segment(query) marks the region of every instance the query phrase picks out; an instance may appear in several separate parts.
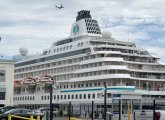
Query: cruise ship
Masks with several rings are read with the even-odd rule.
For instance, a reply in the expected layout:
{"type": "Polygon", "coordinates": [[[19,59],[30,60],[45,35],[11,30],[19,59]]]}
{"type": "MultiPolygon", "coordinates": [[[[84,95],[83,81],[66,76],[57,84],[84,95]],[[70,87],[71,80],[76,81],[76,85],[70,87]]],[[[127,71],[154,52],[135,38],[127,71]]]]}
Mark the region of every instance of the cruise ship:
{"type": "Polygon", "coordinates": [[[33,56],[28,57],[27,55],[18,60],[15,64],[14,79],[15,77],[14,86],[14,95],[13,99],[14,105],[20,105],[31,109],[49,106],[50,100],[50,86],[56,86],[53,90],[52,99],[54,105],[60,105],[64,107],[71,101],[71,103],[78,104],[84,104],[84,110],[87,103],[88,110],[90,101],[94,101],[95,105],[102,107],[104,103],[103,93],[106,85],[107,94],[108,108],[111,108],[113,93],[117,92],[116,96],[129,94],[132,98],[135,95],[141,95],[142,104],[146,105],[153,102],[151,101],[155,99],[160,101],[165,98],[165,65],[156,54],[150,52],[142,48],[137,47],[135,43],[120,41],[113,38],[110,32],[102,32],[97,21],[91,17],[90,11],[83,10],[78,12],[76,19],[71,28],[70,37],[56,41],[47,49],[43,50],[43,53],[33,56]]]}

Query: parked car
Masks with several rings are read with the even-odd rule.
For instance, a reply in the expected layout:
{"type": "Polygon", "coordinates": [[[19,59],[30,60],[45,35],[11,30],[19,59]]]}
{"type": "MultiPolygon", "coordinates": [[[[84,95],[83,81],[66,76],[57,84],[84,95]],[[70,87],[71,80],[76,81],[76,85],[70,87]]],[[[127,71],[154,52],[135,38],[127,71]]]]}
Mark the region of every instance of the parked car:
{"type": "MultiPolygon", "coordinates": [[[[22,108],[18,108],[16,109],[12,109],[7,111],[2,114],[0,114],[0,120],[8,120],[8,115],[14,115],[23,117],[27,117],[30,118],[31,113],[32,115],[32,110],[22,108]]],[[[37,116],[37,115],[33,115],[33,116],[36,120],[37,116]]],[[[12,120],[14,120],[17,118],[14,119],[13,117],[12,120]]],[[[16,119],[18,120],[18,118],[16,119]]],[[[42,116],[41,117],[42,119],[42,116]]]]}
{"type": "MultiPolygon", "coordinates": [[[[33,111],[34,114],[41,114],[41,115],[45,114],[46,111],[50,112],[50,108],[48,107],[42,107],[44,108],[40,108],[38,109],[33,111]]],[[[55,116],[59,115],[59,112],[57,108],[53,108],[53,116],[55,116]]]]}
{"type": "Polygon", "coordinates": [[[7,106],[5,107],[1,107],[0,110],[0,114],[4,114],[3,113],[9,110],[19,108],[15,106],[7,106]]]}

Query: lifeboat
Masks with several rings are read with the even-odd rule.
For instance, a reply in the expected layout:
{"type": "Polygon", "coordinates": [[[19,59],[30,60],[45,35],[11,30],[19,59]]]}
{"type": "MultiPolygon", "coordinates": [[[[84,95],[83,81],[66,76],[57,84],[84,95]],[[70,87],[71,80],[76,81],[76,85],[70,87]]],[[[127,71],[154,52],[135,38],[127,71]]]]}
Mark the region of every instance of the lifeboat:
{"type": "Polygon", "coordinates": [[[32,85],[33,86],[36,84],[36,80],[34,78],[28,77],[30,78],[26,78],[23,82],[23,84],[28,85],[32,85]]]}
{"type": "Polygon", "coordinates": [[[48,84],[52,84],[53,82],[53,81],[50,77],[46,76],[42,76],[39,81],[39,82],[48,84]]]}
{"type": "Polygon", "coordinates": [[[44,76],[41,77],[36,79],[36,83],[41,84],[52,84],[53,82],[53,81],[50,77],[44,76]]]}

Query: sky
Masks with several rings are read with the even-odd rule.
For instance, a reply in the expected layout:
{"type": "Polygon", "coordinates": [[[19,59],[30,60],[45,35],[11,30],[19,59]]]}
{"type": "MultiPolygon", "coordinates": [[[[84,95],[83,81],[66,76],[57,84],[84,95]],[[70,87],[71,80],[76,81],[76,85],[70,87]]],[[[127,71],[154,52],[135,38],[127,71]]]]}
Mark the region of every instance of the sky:
{"type": "Polygon", "coordinates": [[[19,48],[23,47],[28,49],[28,54],[36,54],[40,53],[45,49],[49,48],[53,42],[69,36],[72,23],[75,22],[76,17],[78,11],[83,10],[90,10],[91,12],[92,18],[97,20],[101,28],[102,33],[103,32],[107,31],[111,32],[113,38],[123,41],[136,42],[137,47],[141,47],[151,52],[159,55],[162,59],[162,61],[165,61],[165,4],[165,0],[0,0],[0,35],[1,39],[0,46],[0,54],[11,56],[19,54],[19,48]],[[60,6],[62,3],[65,8],[58,11],[55,7],[55,5],[60,6]]]}

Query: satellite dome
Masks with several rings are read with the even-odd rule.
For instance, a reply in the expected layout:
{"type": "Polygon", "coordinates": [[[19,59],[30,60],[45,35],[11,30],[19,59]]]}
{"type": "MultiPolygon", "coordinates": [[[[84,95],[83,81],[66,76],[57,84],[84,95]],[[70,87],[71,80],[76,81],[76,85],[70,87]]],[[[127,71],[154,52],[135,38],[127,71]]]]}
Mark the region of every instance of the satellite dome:
{"type": "Polygon", "coordinates": [[[19,51],[22,56],[26,56],[28,52],[28,49],[23,47],[22,46],[19,50],[19,51]]]}
{"type": "Polygon", "coordinates": [[[107,32],[103,32],[102,35],[102,37],[106,39],[111,39],[112,37],[112,36],[111,32],[105,31],[107,32]]]}

